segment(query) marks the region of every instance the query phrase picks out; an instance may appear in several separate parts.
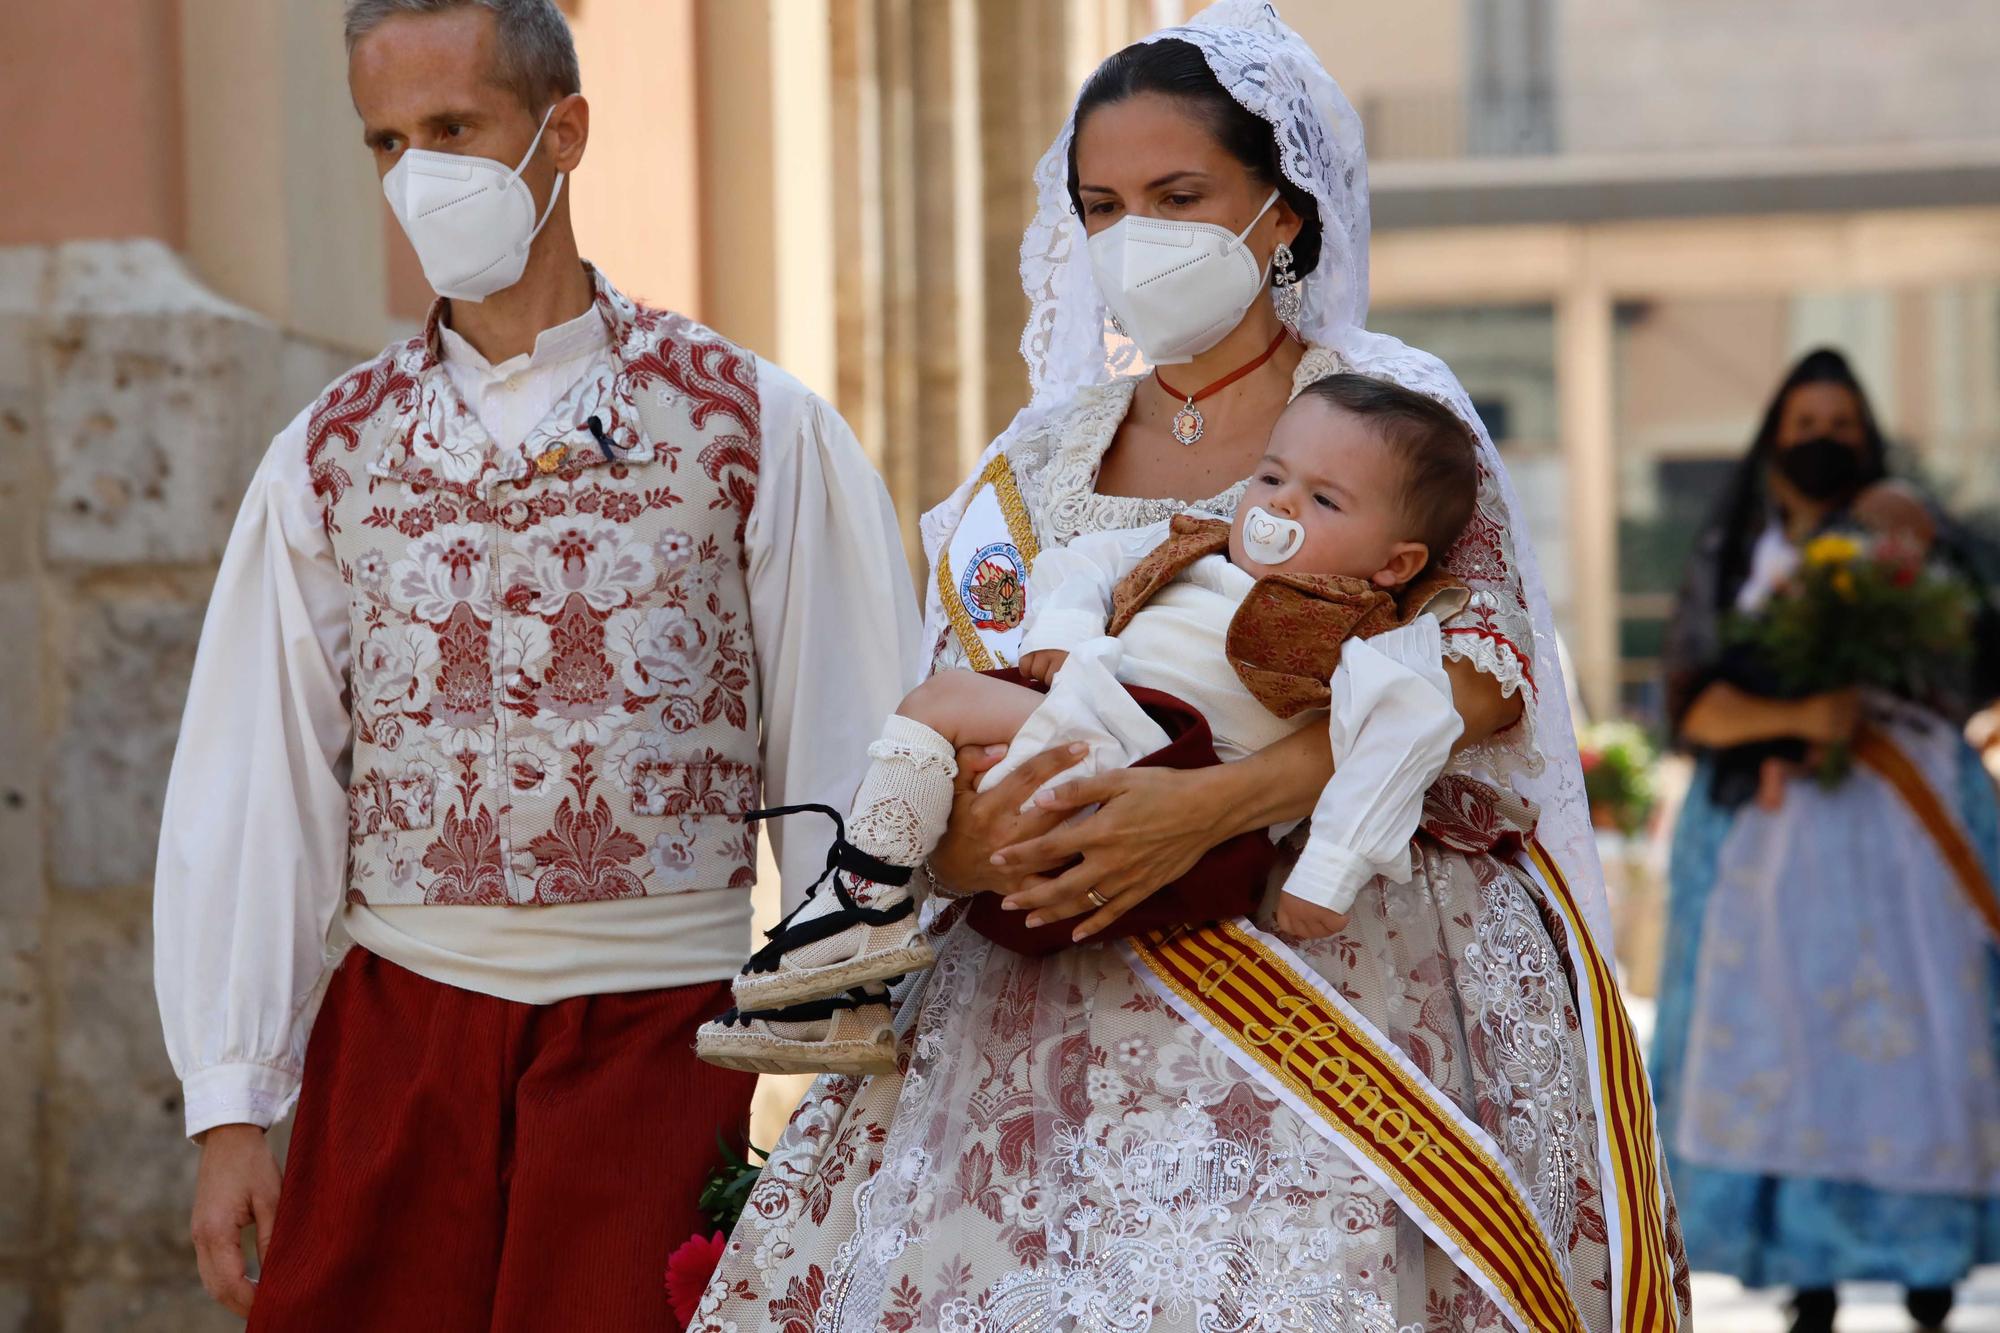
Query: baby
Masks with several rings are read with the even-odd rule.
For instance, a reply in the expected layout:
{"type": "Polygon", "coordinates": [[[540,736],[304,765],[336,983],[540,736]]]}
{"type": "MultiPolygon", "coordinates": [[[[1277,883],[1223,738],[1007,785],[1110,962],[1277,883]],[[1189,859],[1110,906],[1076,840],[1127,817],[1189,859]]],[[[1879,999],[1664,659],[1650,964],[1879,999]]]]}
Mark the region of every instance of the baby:
{"type": "Polygon", "coordinates": [[[1127,765],[1166,746],[1169,736],[1126,689],[1145,686],[1184,700],[1208,720],[1220,760],[1240,759],[1317,720],[1329,725],[1338,766],[1313,815],[1310,837],[1278,900],[1275,925],[1304,939],[1337,932],[1359,888],[1378,874],[1406,880],[1416,811],[1461,730],[1441,664],[1440,620],[1464,605],[1464,591],[1428,568],[1458,537],[1476,504],[1477,457],[1469,432],[1445,406],[1387,381],[1340,373],[1310,384],[1280,418],[1231,522],[1190,514],[1148,527],[1091,534],[1039,556],[1031,574],[1020,671],[1048,691],[969,671],[941,671],[909,694],[877,741],[825,879],[734,981],[736,1008],[700,1029],[697,1049],[706,1061],[765,1072],[877,1072],[895,1065],[886,983],[932,961],[907,884],[946,832],[961,747],[1007,744],[1009,756],[981,779],[983,789],[1034,755],[1068,744],[1088,751],[1056,784],[1127,765]]]}

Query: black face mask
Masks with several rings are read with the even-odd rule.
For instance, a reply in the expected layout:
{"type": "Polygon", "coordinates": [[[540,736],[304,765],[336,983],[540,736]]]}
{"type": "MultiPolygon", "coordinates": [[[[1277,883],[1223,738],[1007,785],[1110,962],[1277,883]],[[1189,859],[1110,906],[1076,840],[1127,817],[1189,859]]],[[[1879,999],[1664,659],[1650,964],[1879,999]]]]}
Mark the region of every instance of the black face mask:
{"type": "Polygon", "coordinates": [[[1837,439],[1820,437],[1795,444],[1778,452],[1775,459],[1775,467],[1802,496],[1816,502],[1839,501],[1861,488],[1863,465],[1860,450],[1837,439]]]}

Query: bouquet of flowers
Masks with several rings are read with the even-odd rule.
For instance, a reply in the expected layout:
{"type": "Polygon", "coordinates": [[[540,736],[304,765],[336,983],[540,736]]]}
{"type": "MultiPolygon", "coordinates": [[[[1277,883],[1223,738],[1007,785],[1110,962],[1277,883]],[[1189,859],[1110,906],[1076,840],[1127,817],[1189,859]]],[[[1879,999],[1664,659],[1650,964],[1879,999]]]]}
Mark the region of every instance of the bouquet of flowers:
{"type": "MultiPolygon", "coordinates": [[[[1851,688],[1874,689],[1922,702],[1947,688],[1970,663],[1974,598],[1964,584],[1926,562],[1922,548],[1906,540],[1829,532],[1804,546],[1799,566],[1757,615],[1737,620],[1734,637],[1753,649],[1784,697],[1798,697],[1851,688]]],[[[1822,758],[1820,778],[1830,785],[1844,778],[1852,759],[1845,746],[1835,746],[1822,758]]]]}
{"type": "Polygon", "coordinates": [[[1644,729],[1627,721],[1604,721],[1587,726],[1579,738],[1580,759],[1593,822],[1632,835],[1642,830],[1657,801],[1653,775],[1658,754],[1644,729]]]}

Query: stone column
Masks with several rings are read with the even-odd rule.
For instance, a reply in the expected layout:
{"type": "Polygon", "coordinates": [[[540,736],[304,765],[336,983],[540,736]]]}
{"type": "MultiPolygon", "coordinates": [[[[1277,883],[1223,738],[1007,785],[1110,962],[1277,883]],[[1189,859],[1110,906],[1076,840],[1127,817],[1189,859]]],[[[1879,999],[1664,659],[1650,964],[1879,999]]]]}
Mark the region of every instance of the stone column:
{"type": "Polygon", "coordinates": [[[908,520],[952,490],[982,449],[1026,401],[1029,388],[1017,345],[1028,310],[1017,270],[1021,235],[1035,208],[1034,166],[1066,119],[1079,79],[1112,49],[1149,29],[1160,6],[1132,0],[1024,0],[1006,5],[906,0],[830,0],[836,265],[835,314],[838,402],[881,460],[893,495],[908,520]]]}
{"type": "Polygon", "coordinates": [[[1593,717],[1614,717],[1619,711],[1618,511],[1615,462],[1615,370],[1611,295],[1581,270],[1557,297],[1556,314],[1558,416],[1567,481],[1571,599],[1576,636],[1570,647],[1579,688],[1593,717]]]}
{"type": "Polygon", "coordinates": [[[292,331],[366,356],[387,341],[385,231],[386,206],[348,94],[339,7],[316,0],[203,0],[179,5],[187,212],[187,256],[195,272],[221,295],[292,331]]]}
{"type": "Polygon", "coordinates": [[[167,1064],[151,982],[151,881],[160,805],[210,581],[248,476],[276,429],[350,358],[279,334],[268,322],[204,290],[160,242],[133,240],[0,249],[0,656],[0,1062],[0,1329],[113,1333],[241,1328],[203,1295],[194,1277],[186,1230],[196,1156],[182,1136],[179,1086],[167,1064]]]}

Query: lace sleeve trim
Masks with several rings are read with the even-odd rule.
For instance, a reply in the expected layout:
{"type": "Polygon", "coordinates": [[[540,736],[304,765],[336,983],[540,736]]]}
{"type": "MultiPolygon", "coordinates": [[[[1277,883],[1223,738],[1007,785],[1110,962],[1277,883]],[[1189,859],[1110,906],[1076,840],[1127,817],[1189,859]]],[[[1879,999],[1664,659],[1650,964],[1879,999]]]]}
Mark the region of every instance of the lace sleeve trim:
{"type": "Polygon", "coordinates": [[[1482,742],[1466,747],[1454,759],[1447,771],[1498,774],[1518,773],[1539,774],[1546,766],[1538,746],[1535,723],[1535,689],[1529,670],[1513,643],[1477,626],[1447,627],[1444,632],[1443,652],[1446,659],[1466,661],[1501,685],[1503,699],[1525,694],[1521,719],[1482,742]]]}

